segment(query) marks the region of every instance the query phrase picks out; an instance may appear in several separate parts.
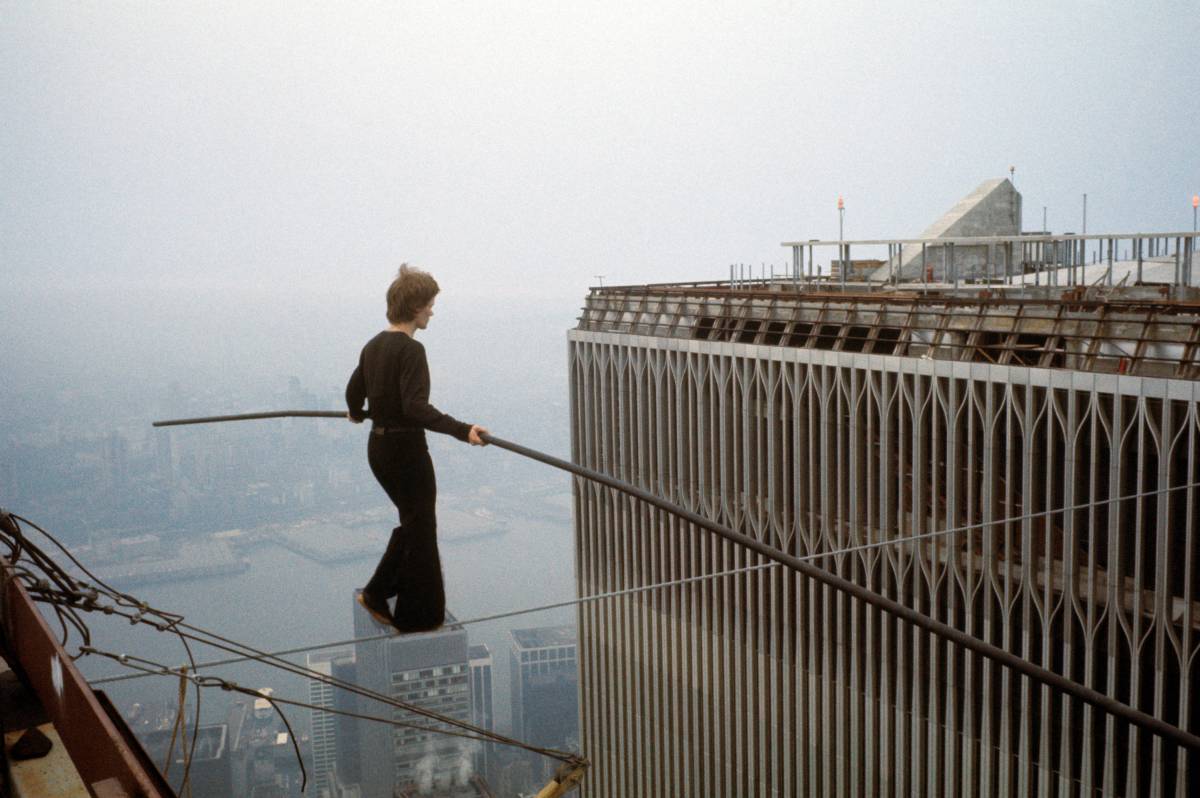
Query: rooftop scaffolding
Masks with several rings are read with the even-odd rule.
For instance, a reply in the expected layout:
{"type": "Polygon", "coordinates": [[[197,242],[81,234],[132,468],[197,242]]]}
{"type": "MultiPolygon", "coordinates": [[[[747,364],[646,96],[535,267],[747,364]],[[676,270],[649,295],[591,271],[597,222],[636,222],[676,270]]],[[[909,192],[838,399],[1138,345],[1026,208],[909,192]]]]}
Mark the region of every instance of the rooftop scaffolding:
{"type": "Polygon", "coordinates": [[[994,286],[921,286],[919,290],[886,289],[853,283],[854,291],[827,291],[811,283],[746,283],[688,283],[591,289],[577,326],[583,330],[793,348],[1115,374],[1200,380],[1200,292],[1189,292],[1188,298],[1169,298],[1173,291],[1158,287],[1091,289],[1079,286],[1057,288],[1010,286],[1010,290],[998,292],[994,286]]]}

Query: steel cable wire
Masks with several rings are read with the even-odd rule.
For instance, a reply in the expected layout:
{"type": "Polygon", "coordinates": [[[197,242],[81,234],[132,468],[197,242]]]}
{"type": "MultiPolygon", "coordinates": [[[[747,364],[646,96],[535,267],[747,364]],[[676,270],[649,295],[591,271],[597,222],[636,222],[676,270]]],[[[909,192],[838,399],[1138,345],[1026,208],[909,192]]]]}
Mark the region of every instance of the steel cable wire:
{"type": "MultiPolygon", "coordinates": [[[[118,602],[139,608],[139,617],[148,612],[161,617],[160,631],[174,631],[182,616],[156,611],[134,597],[116,590],[97,578],[52,535],[36,523],[20,515],[0,509],[0,530],[13,552],[23,554],[41,571],[45,578],[39,578],[27,569],[12,564],[7,569],[28,574],[34,578],[28,590],[35,599],[52,607],[62,624],[65,616],[79,630],[84,642],[80,652],[69,656],[78,661],[83,649],[90,646],[91,632],[78,613],[93,610],[100,595],[104,595],[118,602]],[[19,527],[22,523],[30,526],[49,540],[79,568],[99,583],[99,588],[84,583],[68,573],[39,546],[28,539],[19,527]]],[[[201,707],[200,691],[197,687],[194,719],[190,745],[186,723],[176,723],[184,749],[183,762],[184,769],[179,791],[191,795],[191,766],[197,744],[201,707]]],[[[195,667],[195,657],[186,639],[180,634],[179,639],[191,666],[195,667]]],[[[69,636],[63,623],[64,637],[60,644],[65,650],[69,636]]],[[[169,771],[169,761],[164,768],[169,771]]]]}
{"type": "MultiPolygon", "coordinates": [[[[1200,481],[1188,484],[1123,495],[1094,502],[1077,504],[1052,510],[1040,511],[872,542],[821,552],[799,555],[800,560],[812,561],[894,545],[917,542],[991,526],[1007,524],[1161,494],[1185,489],[1200,488],[1200,481]]],[[[556,609],[717,579],[771,568],[784,567],[780,562],[772,561],[705,574],[651,583],[644,585],[588,595],[552,603],[455,621],[453,626],[467,626],[556,609]]],[[[272,656],[279,657],[395,638],[395,631],[296,647],[270,652],[272,656]]],[[[234,657],[199,663],[198,667],[211,668],[249,661],[254,657],[234,657]]],[[[144,678],[142,673],[96,679],[90,683],[95,685],[144,678]]]]}
{"type": "MultiPolygon", "coordinates": [[[[170,669],[134,655],[116,655],[96,649],[86,640],[76,657],[91,654],[107,656],[146,674],[169,673],[180,678],[181,689],[189,680],[196,688],[196,713],[190,746],[185,749],[183,780],[179,789],[191,794],[190,771],[198,735],[201,687],[216,686],[261,698],[261,694],[229,681],[197,673],[195,659],[187,642],[191,640],[238,653],[256,650],[208,631],[184,623],[182,616],[157,610],[132,596],[113,589],[104,583],[99,589],[71,577],[36,545],[24,539],[25,550],[34,552],[40,566],[60,584],[71,585],[62,589],[45,588],[39,592],[38,601],[49,604],[61,614],[64,608],[101,612],[151,626],[157,630],[171,632],[179,636],[188,653],[191,665],[170,669]],[[131,660],[155,665],[159,670],[149,670],[131,665],[131,660]],[[113,606],[96,602],[99,594],[114,600],[113,606]],[[206,639],[205,635],[230,643],[226,646],[206,639]]],[[[331,686],[376,699],[397,709],[407,710],[436,722],[476,729],[478,734],[365,715],[350,714],[357,717],[426,732],[515,746],[569,763],[587,763],[583,758],[573,754],[527,744],[388,697],[339,680],[325,679],[331,686]]],[[[58,546],[83,570],[88,571],[46,530],[20,516],[11,516],[32,526],[58,546]]],[[[323,674],[283,663],[283,669],[298,675],[321,679],[323,674]]],[[[292,735],[298,759],[300,755],[289,721],[276,704],[271,703],[292,735]]],[[[281,668],[280,664],[270,661],[269,657],[254,657],[267,665],[281,668]]],[[[163,769],[165,777],[173,760],[169,752],[163,769]]],[[[288,699],[279,702],[299,706],[314,707],[288,699]]],[[[181,707],[172,737],[180,730],[181,707]]],[[[185,724],[181,729],[186,746],[187,729],[185,724]]]]}
{"type": "MultiPolygon", "coordinates": [[[[943,529],[884,539],[798,556],[800,560],[811,561],[895,545],[917,542],[979,529],[1004,525],[1087,509],[1110,504],[1200,487],[1200,481],[1186,484],[1144,491],[1056,508],[955,526],[943,529]]],[[[695,577],[689,577],[587,596],[576,599],[465,620],[457,620],[455,625],[467,625],[568,606],[594,600],[619,596],[727,576],[772,567],[782,563],[773,562],[751,566],[747,566],[695,577]]],[[[246,414],[230,417],[211,417],[154,423],[165,426],[192,423],[213,423],[230,419],[271,418],[293,414],[298,411],[281,411],[277,413],[246,414]]],[[[394,634],[353,638],[345,641],[280,651],[275,654],[284,655],[356,642],[388,638],[394,634]]],[[[320,411],[308,411],[305,416],[340,417],[344,414],[320,411]]],[[[237,660],[210,662],[209,666],[228,664],[237,660]]],[[[499,446],[503,445],[488,434],[489,440],[499,446]]]]}
{"type": "MultiPolygon", "coordinates": [[[[140,671],[141,676],[172,676],[191,681],[203,687],[219,687],[259,698],[268,698],[265,693],[222,678],[205,674],[187,674],[185,668],[175,668],[130,654],[118,654],[89,647],[87,653],[107,657],[125,666],[140,671]]],[[[303,703],[295,699],[289,699],[271,695],[280,703],[302,707],[323,712],[379,722],[398,727],[462,738],[478,742],[497,742],[486,736],[465,732],[460,732],[411,722],[356,713],[345,710],[303,703]]]]}
{"type": "MultiPolygon", "coordinates": [[[[881,610],[1023,674],[1038,682],[1185,747],[1200,751],[1200,735],[1189,732],[1052,671],[837,575],[682,507],[647,491],[603,473],[484,432],[482,436],[485,442],[626,494],[740,545],[826,586],[872,605],[881,610]]],[[[240,420],[292,417],[345,418],[346,413],[331,411],[274,411],[226,416],[214,416],[153,422],[158,427],[240,420]]]]}
{"type": "MultiPolygon", "coordinates": [[[[493,742],[518,747],[565,762],[579,762],[581,758],[571,753],[527,744],[517,740],[394,698],[283,660],[269,653],[185,622],[183,616],[158,610],[132,596],[113,589],[89,571],[50,533],[27,519],[14,515],[18,519],[29,524],[65,552],[79,568],[100,583],[102,593],[117,602],[117,606],[98,605],[93,601],[89,604],[79,604],[79,597],[88,594],[77,587],[91,587],[73,579],[76,589],[65,591],[47,591],[42,599],[54,605],[64,605],[126,618],[133,623],[147,624],[160,631],[170,631],[184,640],[191,640],[254,660],[293,674],[325,683],[435,721],[465,729],[493,742]],[[147,615],[158,617],[160,621],[151,620],[147,615]],[[122,611],[121,606],[137,612],[122,611]]],[[[188,648],[191,669],[195,672],[197,665],[188,648]]],[[[197,705],[200,699],[197,690],[197,705]]]]}
{"type": "MultiPolygon", "coordinates": [[[[305,678],[323,683],[435,721],[466,729],[479,735],[470,739],[484,740],[521,748],[566,762],[576,761],[580,758],[569,752],[535,746],[493,732],[413,704],[406,703],[348,681],[337,679],[289,662],[267,652],[262,652],[207,630],[180,622],[176,629],[170,630],[186,639],[239,655],[236,662],[254,661],[305,678]]],[[[132,622],[146,624],[159,631],[168,631],[167,625],[109,606],[97,605],[91,610],[126,618],[132,622]]],[[[197,679],[217,678],[197,673],[192,679],[194,684],[202,684],[197,679]]],[[[412,724],[415,729],[441,731],[432,727],[412,724]]],[[[120,680],[125,677],[97,680],[91,684],[120,680]]],[[[61,597],[47,597],[47,601],[70,601],[61,597]]],[[[212,667],[199,663],[196,668],[212,667]]],[[[86,653],[98,653],[90,647],[86,653]]],[[[157,670],[145,675],[158,674],[157,670]]],[[[455,736],[468,736],[448,732],[455,736]]]]}
{"type": "MultiPolygon", "coordinates": [[[[279,716],[287,729],[302,776],[301,793],[307,789],[307,772],[293,728],[289,720],[276,704],[276,699],[283,703],[296,703],[274,698],[269,694],[243,687],[233,682],[212,677],[201,676],[197,674],[189,675],[186,667],[171,669],[154,661],[133,655],[112,653],[88,646],[82,649],[84,653],[107,657],[127,667],[135,668],[144,672],[148,675],[168,675],[178,677],[180,684],[180,701],[185,694],[185,686],[191,680],[197,688],[217,686],[228,691],[233,691],[268,701],[279,716]]],[[[168,770],[171,756],[168,748],[168,770]]],[[[174,743],[174,729],[171,742],[172,748],[174,743]]],[[[164,770],[164,778],[168,773],[164,770]]]]}

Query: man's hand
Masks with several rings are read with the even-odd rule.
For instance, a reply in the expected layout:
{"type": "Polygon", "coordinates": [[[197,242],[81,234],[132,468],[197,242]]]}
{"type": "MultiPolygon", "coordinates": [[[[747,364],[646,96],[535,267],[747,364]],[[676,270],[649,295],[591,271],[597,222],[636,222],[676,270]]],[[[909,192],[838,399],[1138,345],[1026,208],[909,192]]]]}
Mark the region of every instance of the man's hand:
{"type": "Polygon", "coordinates": [[[359,424],[363,423],[363,419],[357,419],[352,416],[348,410],[347,413],[347,417],[352,423],[359,424]]]}
{"type": "Polygon", "coordinates": [[[479,425],[472,425],[469,434],[468,441],[471,445],[480,446],[486,446],[487,444],[481,437],[482,434],[487,434],[489,430],[479,425]]]}

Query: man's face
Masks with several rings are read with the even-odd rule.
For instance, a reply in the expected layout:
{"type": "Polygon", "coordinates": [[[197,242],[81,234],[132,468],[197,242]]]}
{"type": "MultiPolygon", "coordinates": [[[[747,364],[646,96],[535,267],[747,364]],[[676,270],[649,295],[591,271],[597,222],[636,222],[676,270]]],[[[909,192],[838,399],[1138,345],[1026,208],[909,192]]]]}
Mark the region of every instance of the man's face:
{"type": "Polygon", "coordinates": [[[428,304],[417,311],[414,320],[416,329],[426,329],[430,319],[433,315],[433,309],[435,300],[431,300],[428,304]]]}

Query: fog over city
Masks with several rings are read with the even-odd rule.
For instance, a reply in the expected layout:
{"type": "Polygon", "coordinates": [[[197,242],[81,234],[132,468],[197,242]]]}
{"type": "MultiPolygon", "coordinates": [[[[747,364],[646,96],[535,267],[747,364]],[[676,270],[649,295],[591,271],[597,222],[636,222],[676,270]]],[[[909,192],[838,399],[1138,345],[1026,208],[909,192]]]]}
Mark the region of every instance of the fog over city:
{"type": "MultiPolygon", "coordinates": [[[[352,638],[352,590],[365,582],[389,531],[391,506],[366,467],[366,429],[335,420],[268,421],[164,431],[149,426],[159,418],[282,409],[344,409],[342,392],[364,342],[385,325],[384,291],[402,261],[430,270],[442,288],[430,327],[419,334],[429,356],[435,406],[506,438],[565,457],[570,453],[566,336],[591,285],[727,279],[731,264],[783,268],[785,240],[838,237],[837,197],[844,197],[846,237],[912,236],[984,179],[1013,175],[1030,229],[1080,230],[1082,194],[1088,193],[1088,231],[1191,230],[1191,196],[1200,190],[1196,61],[1200,22],[1193,3],[614,3],[126,3],[4,2],[0,8],[0,502],[104,561],[116,540],[152,537],[169,552],[235,530],[272,540],[233,551],[229,574],[135,583],[129,591],[227,635],[275,648],[352,638]],[[334,532],[330,563],[296,553],[305,543],[270,536],[307,523],[334,532]]],[[[462,619],[569,599],[575,594],[569,478],[511,454],[432,435],[450,610],[462,619]]],[[[468,629],[496,658],[496,724],[508,730],[508,630],[574,622],[566,609],[468,629]]],[[[96,623],[97,646],[180,662],[178,644],[124,624],[96,623]]],[[[173,700],[175,682],[113,684],[118,703],[173,700]]],[[[258,667],[229,671],[242,682],[302,695],[305,682],[258,667]]],[[[85,658],[79,666],[91,677],[123,671],[85,658]]]]}

